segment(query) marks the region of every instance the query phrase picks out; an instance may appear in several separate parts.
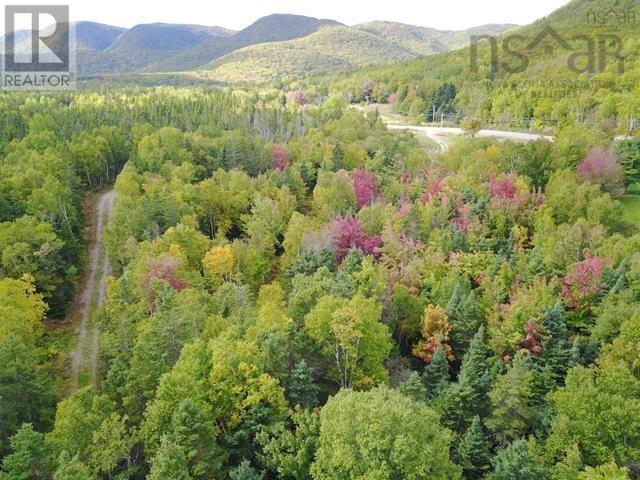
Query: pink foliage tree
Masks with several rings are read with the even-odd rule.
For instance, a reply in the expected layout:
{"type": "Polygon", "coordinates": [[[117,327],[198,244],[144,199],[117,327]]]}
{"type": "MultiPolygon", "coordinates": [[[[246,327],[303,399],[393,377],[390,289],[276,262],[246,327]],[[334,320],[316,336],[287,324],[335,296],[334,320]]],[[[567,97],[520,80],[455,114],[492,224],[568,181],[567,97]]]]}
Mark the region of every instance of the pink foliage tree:
{"type": "Polygon", "coordinates": [[[596,147],[587,155],[586,159],[579,164],[576,170],[581,179],[602,186],[604,190],[611,192],[617,192],[621,190],[623,185],[623,169],[617,157],[610,151],[600,147],[596,147]]]}
{"type": "Polygon", "coordinates": [[[516,186],[516,175],[512,173],[504,175],[497,182],[493,177],[489,181],[489,189],[491,197],[495,199],[511,201],[515,200],[517,191],[516,186]]]}
{"type": "Polygon", "coordinates": [[[176,291],[182,291],[188,287],[188,282],[179,278],[176,273],[181,264],[179,260],[173,257],[165,256],[151,262],[147,274],[141,279],[140,284],[146,294],[151,310],[155,310],[155,298],[156,292],[153,287],[154,281],[159,281],[167,284],[171,288],[176,291]]]}
{"type": "Polygon", "coordinates": [[[540,343],[541,336],[537,329],[533,320],[530,320],[524,325],[525,337],[521,344],[522,347],[527,350],[532,354],[536,356],[542,352],[542,347],[540,343]]]}
{"type": "Polygon", "coordinates": [[[602,272],[604,264],[603,260],[597,256],[592,256],[587,254],[585,260],[575,264],[571,271],[565,276],[562,291],[562,296],[569,307],[580,310],[588,308],[590,303],[593,298],[601,289],[603,285],[602,272]]]}
{"type": "Polygon", "coordinates": [[[427,204],[429,201],[438,196],[442,193],[443,185],[443,180],[433,180],[429,185],[426,192],[421,196],[420,200],[423,205],[427,204]]]}
{"type": "Polygon", "coordinates": [[[302,106],[308,104],[309,102],[305,92],[300,90],[299,90],[292,92],[291,98],[294,103],[300,106],[302,106]]]}
{"type": "Polygon", "coordinates": [[[352,174],[352,183],[356,198],[357,208],[359,209],[370,204],[378,195],[376,177],[372,172],[362,169],[355,169],[352,174]]]}
{"type": "Polygon", "coordinates": [[[373,90],[374,86],[372,81],[371,80],[367,80],[363,85],[361,89],[361,94],[364,100],[370,103],[373,99],[373,90]]]}
{"type": "Polygon", "coordinates": [[[290,163],[290,157],[288,152],[280,145],[277,144],[273,146],[271,153],[272,166],[276,171],[282,172],[290,163]]]}
{"type": "Polygon", "coordinates": [[[344,218],[338,214],[333,223],[334,237],[334,246],[340,263],[351,248],[358,248],[366,254],[377,255],[381,242],[381,236],[368,234],[363,228],[360,220],[352,216],[344,218]]]}

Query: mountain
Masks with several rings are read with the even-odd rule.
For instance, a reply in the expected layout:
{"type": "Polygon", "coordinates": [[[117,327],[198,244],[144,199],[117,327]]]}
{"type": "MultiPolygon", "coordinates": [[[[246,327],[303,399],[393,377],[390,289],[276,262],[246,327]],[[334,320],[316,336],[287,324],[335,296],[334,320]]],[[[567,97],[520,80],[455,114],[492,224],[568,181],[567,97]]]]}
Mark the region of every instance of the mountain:
{"type": "MultiPolygon", "coordinates": [[[[112,41],[104,48],[98,50],[82,51],[79,47],[77,55],[77,64],[80,75],[114,72],[130,72],[140,70],[150,63],[172,56],[193,48],[206,41],[221,38],[230,37],[234,32],[223,27],[194,25],[153,23],[137,25],[129,29],[124,29],[119,35],[112,37],[112,41]]],[[[92,29],[86,27],[82,37],[77,29],[78,44],[81,45],[84,39],[95,33],[96,27],[92,29]]]]}
{"type": "Polygon", "coordinates": [[[394,22],[375,21],[356,25],[355,28],[376,35],[391,44],[410,53],[415,56],[431,55],[461,48],[469,44],[470,35],[495,35],[515,27],[515,25],[507,24],[486,25],[460,31],[445,31],[394,22]]]}
{"type": "Polygon", "coordinates": [[[119,37],[127,31],[127,28],[118,27],[94,22],[84,21],[75,23],[77,51],[101,51],[107,49],[119,37]]]}
{"type": "MultiPolygon", "coordinates": [[[[259,19],[241,31],[236,32],[220,27],[158,23],[142,24],[128,29],[92,22],[75,23],[77,42],[77,68],[80,76],[108,73],[155,73],[201,71],[211,71],[206,76],[225,81],[270,81],[278,78],[347,70],[374,64],[385,64],[408,60],[425,55],[432,55],[459,47],[467,41],[471,32],[483,33],[497,33],[511,27],[510,25],[489,25],[461,32],[443,31],[391,22],[373,22],[349,27],[333,20],[286,14],[274,14],[259,19]]],[[[26,46],[30,41],[28,31],[16,32],[17,50],[26,46]]],[[[55,35],[62,37],[63,29],[59,28],[55,35]]]]}
{"type": "Polygon", "coordinates": [[[132,52],[141,50],[148,51],[181,51],[194,47],[206,40],[229,37],[235,32],[219,27],[212,27],[197,25],[188,25],[157,23],[137,25],[128,30],[116,39],[109,47],[110,52],[132,52]]]}
{"type": "Polygon", "coordinates": [[[295,40],[280,42],[274,42],[251,46],[232,52],[205,66],[204,70],[212,70],[213,79],[231,82],[245,81],[250,82],[260,82],[305,76],[314,73],[350,69],[361,66],[379,63],[391,63],[414,58],[414,54],[391,44],[373,34],[346,26],[323,27],[313,34],[295,40]]]}
{"type": "Polygon", "coordinates": [[[212,71],[211,76],[217,80],[232,82],[263,82],[336,71],[343,71],[374,64],[389,64],[450,50],[468,42],[471,32],[479,34],[494,34],[512,28],[512,25],[489,25],[461,32],[451,31],[443,31],[391,22],[372,22],[351,27],[343,26],[324,27],[312,34],[292,41],[264,43],[240,49],[226,55],[200,68],[212,71]]]}
{"type": "Polygon", "coordinates": [[[270,42],[291,40],[311,34],[324,26],[341,25],[333,20],[320,19],[304,16],[284,14],[274,14],[259,19],[250,26],[227,38],[217,38],[206,41],[196,47],[168,59],[164,59],[160,62],[152,63],[144,71],[154,72],[181,71],[195,69],[211,62],[230,52],[252,45],[270,42]]]}

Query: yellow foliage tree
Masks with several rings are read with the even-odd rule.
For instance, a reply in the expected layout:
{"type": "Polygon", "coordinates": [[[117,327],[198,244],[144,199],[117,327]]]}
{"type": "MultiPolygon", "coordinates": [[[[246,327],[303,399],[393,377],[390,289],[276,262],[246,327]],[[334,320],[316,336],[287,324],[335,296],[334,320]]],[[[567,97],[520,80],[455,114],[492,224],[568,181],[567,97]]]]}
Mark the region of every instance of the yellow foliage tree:
{"type": "Polygon", "coordinates": [[[438,347],[442,347],[447,357],[451,360],[453,359],[452,350],[448,344],[449,340],[449,334],[451,330],[447,315],[442,307],[438,306],[429,305],[425,309],[422,321],[421,332],[423,339],[413,347],[413,355],[428,363],[431,359],[438,347]]]}
{"type": "Polygon", "coordinates": [[[33,277],[25,276],[19,280],[7,278],[0,280],[0,341],[4,340],[10,333],[18,336],[25,341],[32,340],[33,335],[39,336],[44,332],[43,320],[48,307],[40,294],[36,293],[36,289],[33,283],[33,277]]]}
{"type": "Polygon", "coordinates": [[[232,276],[235,263],[235,259],[230,244],[218,247],[213,247],[206,253],[202,262],[203,264],[204,272],[217,282],[229,280],[232,276]]]}

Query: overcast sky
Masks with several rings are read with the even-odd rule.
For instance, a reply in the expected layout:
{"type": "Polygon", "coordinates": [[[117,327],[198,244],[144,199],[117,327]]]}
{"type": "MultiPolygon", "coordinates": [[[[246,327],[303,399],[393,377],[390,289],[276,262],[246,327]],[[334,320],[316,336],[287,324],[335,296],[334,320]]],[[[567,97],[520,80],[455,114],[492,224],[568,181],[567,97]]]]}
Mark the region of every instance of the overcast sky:
{"type": "Polygon", "coordinates": [[[141,23],[161,22],[172,23],[190,23],[206,25],[217,25],[238,30],[243,28],[262,16],[274,13],[292,13],[324,18],[331,18],[350,25],[371,20],[386,20],[442,29],[462,29],[488,23],[505,23],[526,24],[549,13],[568,2],[568,0],[537,0],[533,1],[513,0],[334,0],[233,0],[229,1],[211,0],[180,0],[176,1],[158,0],[153,1],[111,0],[30,1],[12,0],[10,4],[54,4],[69,3],[71,20],[88,20],[120,26],[129,27],[141,23]]]}

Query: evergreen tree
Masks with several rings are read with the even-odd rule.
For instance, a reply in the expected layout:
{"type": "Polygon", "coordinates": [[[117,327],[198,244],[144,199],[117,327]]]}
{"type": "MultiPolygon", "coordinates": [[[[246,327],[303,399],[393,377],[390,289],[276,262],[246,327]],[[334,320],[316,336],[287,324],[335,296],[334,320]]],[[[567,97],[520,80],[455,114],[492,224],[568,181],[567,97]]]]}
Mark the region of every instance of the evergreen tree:
{"type": "Polygon", "coordinates": [[[146,480],[193,480],[189,473],[187,457],[183,448],[165,437],[161,445],[156,454],[151,461],[151,470],[146,480]]]}
{"type": "Polygon", "coordinates": [[[416,401],[426,402],[428,398],[428,393],[426,388],[418,372],[413,371],[405,381],[401,384],[399,389],[402,394],[416,401]]]}
{"type": "Polygon", "coordinates": [[[484,327],[482,326],[475,335],[463,360],[457,382],[449,386],[439,397],[437,403],[443,417],[443,423],[450,428],[460,433],[464,432],[471,424],[473,419],[477,415],[484,417],[489,413],[489,400],[487,395],[491,384],[490,363],[491,350],[484,344],[484,327]]]}
{"type": "Polygon", "coordinates": [[[477,302],[471,292],[471,287],[467,278],[458,281],[446,306],[445,311],[452,327],[450,344],[455,358],[461,358],[469,346],[482,321],[482,317],[477,302]]]}
{"type": "Polygon", "coordinates": [[[288,397],[292,405],[300,405],[306,408],[312,408],[317,404],[318,386],[314,383],[313,376],[313,372],[304,359],[296,363],[290,375],[287,391],[288,397]]]}
{"type": "Polygon", "coordinates": [[[194,478],[209,478],[215,475],[220,470],[222,462],[222,454],[216,442],[212,425],[200,406],[194,401],[188,399],[183,401],[173,415],[171,425],[171,431],[170,439],[183,449],[189,466],[189,471],[194,478]]]}
{"type": "Polygon", "coordinates": [[[435,352],[430,362],[426,367],[422,376],[422,381],[426,389],[427,398],[431,400],[435,399],[444,389],[449,383],[449,373],[448,364],[444,350],[442,347],[438,347],[435,352]]]}
{"type": "Polygon", "coordinates": [[[32,423],[36,429],[45,429],[49,427],[55,402],[55,392],[50,378],[38,368],[39,353],[32,344],[22,342],[17,336],[10,334],[0,343],[0,456],[8,452],[8,441],[22,423],[32,423]]]}
{"type": "Polygon", "coordinates": [[[97,480],[97,478],[79,459],[77,455],[72,457],[68,452],[63,452],[58,461],[58,467],[53,477],[53,480],[97,480]]]}
{"type": "Polygon", "coordinates": [[[506,373],[498,378],[489,394],[492,405],[492,413],[486,421],[486,426],[493,431],[498,441],[504,445],[513,440],[524,436],[532,424],[533,417],[536,412],[534,405],[534,384],[535,380],[534,365],[526,351],[521,351],[516,355],[512,364],[506,373]]]}
{"type": "Polygon", "coordinates": [[[256,471],[251,465],[249,461],[245,459],[242,461],[240,465],[233,469],[229,474],[230,480],[262,480],[264,477],[264,475],[256,471]]]}
{"type": "Polygon", "coordinates": [[[3,463],[3,478],[10,480],[30,480],[47,479],[50,477],[52,469],[51,454],[44,441],[44,437],[41,433],[34,431],[31,424],[23,424],[10,441],[12,453],[4,458],[3,463]]]}
{"type": "Polygon", "coordinates": [[[546,469],[533,458],[530,452],[530,447],[527,441],[523,440],[518,440],[510,445],[506,448],[498,452],[493,461],[494,470],[487,478],[487,480],[514,480],[518,479],[537,480],[545,480],[547,477],[546,469]]]}
{"type": "Polygon", "coordinates": [[[549,311],[544,319],[544,326],[546,339],[542,343],[542,351],[539,359],[545,375],[549,375],[556,385],[560,383],[564,378],[567,371],[572,365],[572,356],[571,347],[567,340],[567,330],[565,318],[560,303],[549,311]]]}
{"type": "Polygon", "coordinates": [[[472,480],[482,478],[485,473],[490,467],[490,454],[481,421],[479,416],[475,416],[470,427],[465,433],[458,445],[457,452],[457,462],[463,469],[465,477],[472,480]]]}

